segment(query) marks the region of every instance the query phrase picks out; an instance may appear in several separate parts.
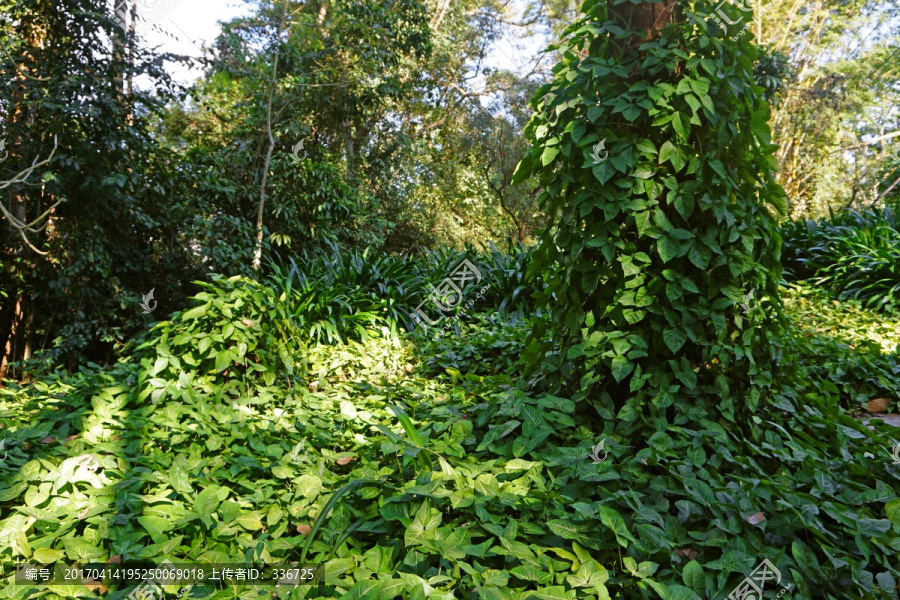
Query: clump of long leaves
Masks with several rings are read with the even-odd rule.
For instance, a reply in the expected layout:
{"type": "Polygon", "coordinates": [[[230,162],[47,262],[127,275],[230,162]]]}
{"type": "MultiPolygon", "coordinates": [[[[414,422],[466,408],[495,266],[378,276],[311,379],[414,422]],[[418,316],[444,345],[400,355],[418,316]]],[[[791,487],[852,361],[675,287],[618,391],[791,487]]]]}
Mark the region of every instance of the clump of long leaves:
{"type": "Polygon", "coordinates": [[[392,255],[373,256],[369,250],[342,250],[334,246],[329,253],[306,254],[290,259],[287,265],[271,264],[271,277],[272,283],[285,294],[297,327],[314,342],[340,342],[350,339],[367,339],[373,332],[385,331],[395,335],[409,319],[408,315],[413,307],[411,300],[426,289],[426,283],[421,274],[421,269],[411,257],[392,255]]]}
{"type": "Polygon", "coordinates": [[[783,256],[786,277],[790,280],[806,280],[825,286],[842,298],[851,298],[861,301],[866,307],[895,312],[900,306],[900,221],[890,209],[879,211],[847,211],[818,221],[792,222],[781,227],[784,239],[783,256]]]}
{"type": "Polygon", "coordinates": [[[492,246],[488,251],[480,252],[471,247],[464,250],[441,248],[433,250],[418,258],[400,255],[375,254],[369,249],[343,250],[334,245],[329,252],[305,253],[288,259],[287,264],[271,263],[270,268],[271,284],[284,294],[296,328],[314,343],[331,343],[365,339],[380,332],[396,336],[402,329],[413,330],[415,325],[410,316],[431,291],[464,260],[469,260],[480,273],[479,286],[491,285],[478,308],[498,313],[509,312],[521,317],[531,309],[530,294],[535,288],[526,278],[526,269],[531,257],[530,250],[519,244],[505,252],[492,246]]]}

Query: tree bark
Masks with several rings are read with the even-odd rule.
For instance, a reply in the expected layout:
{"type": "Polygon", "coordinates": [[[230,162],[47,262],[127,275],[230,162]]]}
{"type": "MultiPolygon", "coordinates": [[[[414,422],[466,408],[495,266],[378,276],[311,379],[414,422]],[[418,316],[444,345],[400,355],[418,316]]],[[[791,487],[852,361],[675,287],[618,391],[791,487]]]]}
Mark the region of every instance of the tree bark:
{"type": "MultiPolygon", "coordinates": [[[[127,22],[127,16],[128,10],[126,2],[117,0],[117,4],[115,7],[115,12],[116,22],[123,24],[119,32],[114,31],[112,37],[114,63],[118,66],[122,65],[125,58],[125,46],[124,42],[126,33],[124,26],[127,22]]],[[[125,80],[123,72],[120,69],[116,75],[116,86],[120,101],[125,91],[125,80]]]]}
{"type": "MultiPolygon", "coordinates": [[[[7,130],[12,136],[9,158],[13,160],[22,156],[21,148],[27,143],[26,133],[34,119],[26,104],[28,82],[34,61],[31,50],[44,45],[44,33],[37,27],[26,27],[23,31],[23,38],[26,44],[18,65],[18,82],[12,97],[11,118],[7,130]]],[[[33,323],[33,319],[27,319],[29,302],[24,292],[20,291],[16,296],[15,307],[8,322],[4,324],[6,339],[4,346],[3,355],[0,359],[0,378],[12,377],[9,364],[24,359],[26,352],[30,355],[29,339],[33,339],[33,332],[29,330],[33,323]]],[[[26,214],[27,190],[21,183],[9,187],[9,212],[22,223],[27,223],[26,214]]],[[[18,274],[24,269],[25,275],[33,271],[34,266],[13,261],[12,279],[19,280],[18,274]]],[[[20,233],[10,222],[9,230],[13,240],[19,237],[20,233]]],[[[18,256],[28,256],[29,252],[28,244],[24,244],[18,256]]],[[[21,378],[21,372],[16,375],[21,378]]]]}
{"type": "Polygon", "coordinates": [[[633,4],[627,1],[619,4],[614,4],[616,0],[608,0],[609,16],[620,28],[647,32],[644,34],[636,33],[625,40],[611,38],[611,56],[617,58],[630,51],[634,51],[643,43],[659,36],[666,23],[676,19],[675,8],[675,0],[664,0],[659,3],[647,3],[633,4]]]}
{"type": "Polygon", "coordinates": [[[354,144],[354,138],[353,129],[349,121],[346,118],[343,122],[344,135],[345,139],[345,148],[347,159],[347,168],[348,174],[351,180],[355,176],[356,170],[356,156],[354,144]]]}
{"type": "Polygon", "coordinates": [[[260,199],[258,205],[256,228],[257,228],[257,245],[253,265],[254,270],[259,270],[261,265],[264,229],[264,214],[266,198],[266,186],[271,157],[275,146],[275,142],[272,130],[272,106],[275,89],[277,85],[277,77],[280,48],[281,35],[285,27],[288,14],[287,6],[285,6],[275,35],[275,53],[273,63],[273,69],[267,101],[267,110],[266,131],[269,141],[266,157],[263,166],[262,179],[260,189],[260,199]]]}
{"type": "Polygon", "coordinates": [[[11,325],[9,334],[7,338],[2,359],[0,359],[0,379],[7,378],[11,379],[16,378],[16,373],[11,371],[10,363],[15,362],[23,357],[20,351],[24,341],[28,336],[26,329],[24,294],[19,294],[16,301],[16,305],[11,320],[11,325]]]}

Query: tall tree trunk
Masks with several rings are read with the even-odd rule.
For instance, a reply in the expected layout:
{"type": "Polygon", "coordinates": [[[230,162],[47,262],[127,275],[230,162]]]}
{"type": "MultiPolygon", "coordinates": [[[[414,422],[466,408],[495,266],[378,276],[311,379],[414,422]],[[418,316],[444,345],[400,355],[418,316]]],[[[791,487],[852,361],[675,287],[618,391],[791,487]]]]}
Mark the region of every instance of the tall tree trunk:
{"type": "MultiPolygon", "coordinates": [[[[123,64],[125,57],[125,47],[124,43],[126,31],[125,26],[127,22],[127,17],[128,9],[126,0],[118,0],[115,9],[115,21],[121,24],[121,31],[114,31],[112,37],[114,63],[118,66],[123,64]]],[[[116,86],[119,98],[121,99],[125,91],[125,86],[124,73],[120,70],[116,75],[116,86]]]]}
{"type": "Polygon", "coordinates": [[[351,180],[352,180],[356,172],[356,155],[354,141],[353,128],[350,123],[346,118],[343,122],[344,135],[345,139],[345,147],[347,162],[347,170],[351,180]]]}
{"type": "Polygon", "coordinates": [[[131,18],[129,28],[130,35],[128,46],[128,71],[126,83],[126,91],[128,106],[128,112],[127,121],[129,125],[133,125],[133,110],[134,105],[132,91],[133,93],[133,73],[135,52],[136,36],[137,6],[137,0],[133,0],[131,8],[131,18]]]}
{"type": "MultiPolygon", "coordinates": [[[[27,143],[29,130],[34,118],[26,104],[28,85],[28,77],[32,74],[34,62],[32,50],[44,46],[44,35],[40,28],[25,26],[22,35],[26,45],[18,62],[18,82],[12,97],[11,117],[7,130],[11,135],[10,159],[14,160],[22,156],[21,148],[27,143]]],[[[29,330],[33,325],[33,319],[27,319],[29,299],[23,290],[19,288],[16,295],[15,307],[11,314],[8,322],[3,324],[6,341],[0,361],[0,378],[16,376],[21,378],[21,373],[10,373],[10,363],[20,361],[32,352],[28,340],[33,338],[33,332],[29,330]]],[[[28,200],[27,188],[21,183],[8,188],[9,192],[9,211],[22,223],[26,222],[26,204],[28,200]]],[[[34,266],[17,261],[10,261],[13,265],[13,271],[10,275],[11,279],[18,282],[23,278],[27,279],[34,266]]],[[[15,255],[29,257],[30,251],[27,245],[23,245],[21,250],[15,255]]],[[[15,240],[19,238],[19,233],[10,222],[11,239],[15,240]]]]}
{"type": "Polygon", "coordinates": [[[269,129],[269,137],[270,139],[264,163],[260,191],[260,199],[258,205],[258,209],[256,226],[257,230],[257,244],[254,259],[253,268],[258,271],[261,267],[262,251],[264,235],[264,213],[266,198],[266,187],[271,157],[273,152],[275,143],[271,133],[271,129],[269,129]]]}
{"type": "Polygon", "coordinates": [[[269,142],[266,157],[264,162],[258,207],[256,227],[257,231],[257,243],[253,265],[254,270],[259,270],[261,265],[264,229],[264,215],[266,199],[266,186],[271,157],[275,146],[275,141],[272,131],[272,106],[274,93],[277,86],[277,78],[281,36],[286,26],[288,13],[288,7],[285,2],[281,20],[276,31],[275,42],[276,49],[273,62],[273,69],[268,92],[266,130],[269,142]]]}
{"type": "Polygon", "coordinates": [[[11,371],[10,363],[20,360],[23,356],[22,352],[27,333],[25,330],[27,326],[27,322],[25,316],[24,294],[19,294],[11,320],[11,328],[6,342],[2,359],[0,359],[0,379],[6,378],[15,379],[16,375],[15,371],[11,371]]]}

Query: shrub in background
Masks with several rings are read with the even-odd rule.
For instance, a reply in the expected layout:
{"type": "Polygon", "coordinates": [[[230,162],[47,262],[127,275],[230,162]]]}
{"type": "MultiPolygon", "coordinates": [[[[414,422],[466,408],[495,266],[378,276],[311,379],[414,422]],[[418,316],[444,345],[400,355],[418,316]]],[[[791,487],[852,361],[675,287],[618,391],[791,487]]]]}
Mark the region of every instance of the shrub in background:
{"type": "Polygon", "coordinates": [[[785,275],[788,280],[804,280],[825,286],[840,298],[850,298],[862,301],[868,307],[891,312],[900,310],[900,222],[894,212],[887,208],[879,211],[870,210],[865,212],[848,211],[816,221],[796,221],[783,225],[785,275]]]}

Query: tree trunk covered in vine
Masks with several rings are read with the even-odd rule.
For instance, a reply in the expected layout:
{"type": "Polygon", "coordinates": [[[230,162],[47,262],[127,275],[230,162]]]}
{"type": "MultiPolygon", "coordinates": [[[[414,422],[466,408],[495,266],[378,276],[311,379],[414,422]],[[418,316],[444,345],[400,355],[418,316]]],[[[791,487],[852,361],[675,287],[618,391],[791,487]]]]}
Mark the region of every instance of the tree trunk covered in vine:
{"type": "Polygon", "coordinates": [[[675,0],[663,0],[662,2],[633,4],[627,1],[608,0],[609,17],[623,29],[640,30],[647,33],[643,35],[635,34],[624,42],[615,38],[611,39],[611,56],[616,57],[620,56],[628,50],[635,50],[642,44],[659,36],[666,23],[677,18],[675,7],[675,0]]]}

